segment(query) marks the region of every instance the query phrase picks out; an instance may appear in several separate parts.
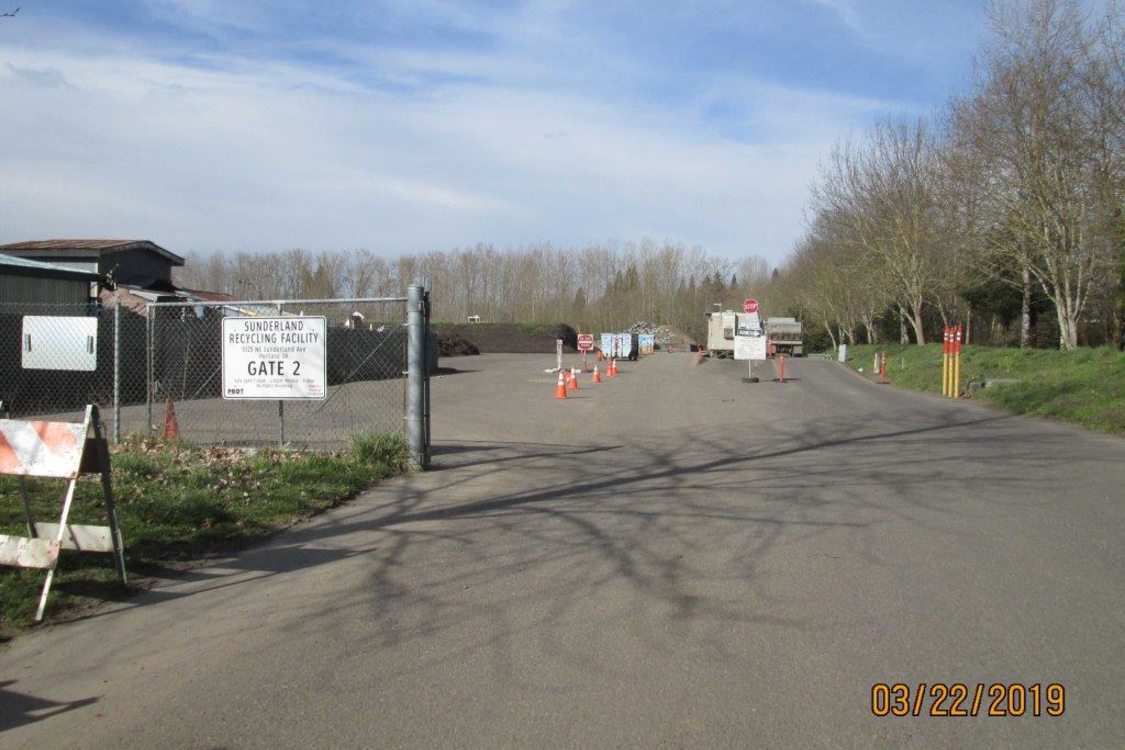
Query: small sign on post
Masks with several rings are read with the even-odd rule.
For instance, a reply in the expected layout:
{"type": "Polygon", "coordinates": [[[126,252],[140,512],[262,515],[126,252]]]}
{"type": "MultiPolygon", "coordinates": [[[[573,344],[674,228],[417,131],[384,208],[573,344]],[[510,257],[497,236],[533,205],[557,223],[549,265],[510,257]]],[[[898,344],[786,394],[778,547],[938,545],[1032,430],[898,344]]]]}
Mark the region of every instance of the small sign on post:
{"type": "Polygon", "coordinates": [[[736,323],[736,335],[751,336],[758,336],[762,334],[763,330],[759,316],[757,312],[753,312],[740,316],[736,323]]]}
{"type": "Polygon", "coordinates": [[[584,371],[588,369],[587,358],[588,354],[594,347],[594,338],[592,334],[586,333],[578,334],[577,341],[577,347],[578,351],[582,352],[583,357],[582,368],[584,371]]]}
{"type": "Polygon", "coordinates": [[[758,313],[759,305],[758,300],[751,298],[747,298],[743,304],[743,312],[750,314],[758,313]]]}
{"type": "Polygon", "coordinates": [[[759,328],[746,335],[736,335],[734,339],[734,359],[748,361],[748,375],[742,382],[755,383],[760,379],[753,375],[753,362],[758,361],[765,362],[767,351],[767,340],[759,328]]]}

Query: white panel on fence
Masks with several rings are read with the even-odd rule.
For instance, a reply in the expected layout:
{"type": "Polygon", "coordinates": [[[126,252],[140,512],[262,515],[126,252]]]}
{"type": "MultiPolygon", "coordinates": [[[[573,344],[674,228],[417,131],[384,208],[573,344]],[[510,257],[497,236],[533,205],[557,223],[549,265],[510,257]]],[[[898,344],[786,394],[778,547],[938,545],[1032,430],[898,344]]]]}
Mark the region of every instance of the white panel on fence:
{"type": "Polygon", "coordinates": [[[21,336],[22,364],[23,369],[36,369],[82,371],[95,371],[97,367],[97,339],[98,319],[93,317],[59,316],[23,316],[21,336]]]}

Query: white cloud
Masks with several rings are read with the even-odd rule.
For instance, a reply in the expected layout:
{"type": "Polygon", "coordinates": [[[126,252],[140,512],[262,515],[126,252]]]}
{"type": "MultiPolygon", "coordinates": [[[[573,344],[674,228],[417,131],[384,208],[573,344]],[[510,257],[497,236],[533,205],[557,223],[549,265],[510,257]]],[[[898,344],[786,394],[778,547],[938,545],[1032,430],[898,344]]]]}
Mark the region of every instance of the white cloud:
{"type": "Polygon", "coordinates": [[[862,38],[870,38],[870,33],[861,22],[859,13],[852,0],[803,0],[828,9],[837,15],[840,19],[853,33],[862,38]]]}
{"type": "MultiPolygon", "coordinates": [[[[733,256],[755,251],[779,261],[801,230],[801,211],[817,160],[840,131],[891,104],[735,78],[716,78],[674,108],[551,79],[550,67],[520,51],[424,53],[408,47],[370,50],[341,46],[336,51],[367,66],[344,69],[228,55],[189,56],[190,65],[108,39],[94,55],[62,43],[57,48],[10,47],[7,71],[0,69],[0,107],[6,114],[6,137],[0,144],[0,173],[7,184],[24,186],[9,193],[0,241],[71,235],[145,236],[176,250],[368,247],[384,253],[461,246],[480,241],[517,245],[547,239],[559,246],[642,235],[702,243],[708,250],[733,256]],[[744,102],[735,121],[748,135],[736,140],[708,128],[703,112],[713,100],[744,102]],[[38,82],[66,81],[68,90],[36,86],[23,71],[52,71],[38,82]],[[417,83],[405,88],[383,85],[391,78],[417,83]],[[434,73],[462,75],[469,80],[435,80],[434,73]]],[[[627,72],[629,58],[609,52],[590,61],[591,69],[568,71],[579,82],[605,63],[627,72]]]]}

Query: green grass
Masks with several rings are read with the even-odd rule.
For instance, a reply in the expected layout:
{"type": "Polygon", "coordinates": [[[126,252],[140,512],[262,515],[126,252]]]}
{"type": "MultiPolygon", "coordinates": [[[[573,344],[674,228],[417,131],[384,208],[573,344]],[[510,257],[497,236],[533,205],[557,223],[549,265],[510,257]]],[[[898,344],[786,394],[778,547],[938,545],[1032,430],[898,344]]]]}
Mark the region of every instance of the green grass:
{"type": "MultiPolygon", "coordinates": [[[[377,481],[407,471],[410,462],[404,441],[396,435],[380,434],[357,437],[346,451],[334,452],[306,452],[267,450],[250,453],[237,449],[214,447],[207,448],[133,441],[113,450],[113,488],[130,572],[143,574],[172,560],[187,560],[235,550],[351,498],[377,481]]],[[[110,555],[63,552],[48,605],[48,616],[58,618],[105,599],[129,595],[117,585],[110,555]]],[[[0,633],[17,631],[31,622],[44,576],[44,571],[0,567],[0,633]]],[[[35,520],[58,522],[65,482],[57,480],[26,480],[27,490],[35,520]]],[[[106,524],[99,478],[83,477],[79,482],[70,518],[71,523],[106,524]]],[[[0,477],[0,533],[26,535],[19,479],[13,477],[0,477]]]]}
{"type": "MultiPolygon", "coordinates": [[[[1071,352],[1051,350],[966,346],[962,355],[962,389],[970,398],[986,400],[1010,412],[1038,416],[1081,425],[1090,429],[1115,434],[1125,434],[1125,354],[1109,347],[1079,349],[1071,352]],[[1023,382],[978,390],[968,389],[968,384],[994,378],[1012,378],[1023,382]]],[[[888,352],[888,377],[894,385],[941,394],[941,343],[921,347],[897,345],[876,346],[848,346],[848,363],[870,375],[875,351],[888,352]]]]}

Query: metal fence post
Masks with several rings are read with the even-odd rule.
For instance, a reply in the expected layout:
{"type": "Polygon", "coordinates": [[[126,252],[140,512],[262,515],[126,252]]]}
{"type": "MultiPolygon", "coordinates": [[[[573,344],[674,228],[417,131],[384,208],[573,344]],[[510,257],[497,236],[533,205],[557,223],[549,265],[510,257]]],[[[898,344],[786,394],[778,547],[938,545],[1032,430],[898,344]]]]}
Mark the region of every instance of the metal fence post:
{"type": "Polygon", "coordinates": [[[426,337],[425,322],[425,292],[423,286],[414,284],[409,286],[407,308],[408,348],[407,364],[408,373],[406,419],[408,447],[412,461],[420,468],[426,468],[428,460],[425,442],[425,384],[427,364],[425,360],[426,337]]]}
{"type": "MultiPolygon", "coordinates": [[[[285,415],[284,400],[279,399],[277,403],[278,408],[279,428],[278,450],[284,450],[285,446],[285,415]]],[[[277,313],[279,317],[283,314],[283,303],[279,301],[276,304],[277,313]]]]}
{"type": "Polygon", "coordinates": [[[431,410],[430,387],[430,376],[429,365],[432,357],[433,361],[437,363],[437,351],[431,351],[431,318],[430,291],[424,291],[424,330],[423,339],[425,346],[424,363],[425,361],[424,383],[424,467],[429,466],[431,458],[431,410]]]}
{"type": "Polygon", "coordinates": [[[146,391],[147,413],[146,434],[151,438],[154,428],[153,418],[154,384],[154,325],[155,309],[151,303],[146,308],[146,365],[147,369],[146,378],[146,391]]]}
{"type": "Polygon", "coordinates": [[[113,428],[112,441],[116,444],[120,443],[121,402],[120,395],[121,342],[120,335],[121,313],[121,305],[120,298],[116,296],[114,304],[114,349],[113,372],[113,428]]]}

